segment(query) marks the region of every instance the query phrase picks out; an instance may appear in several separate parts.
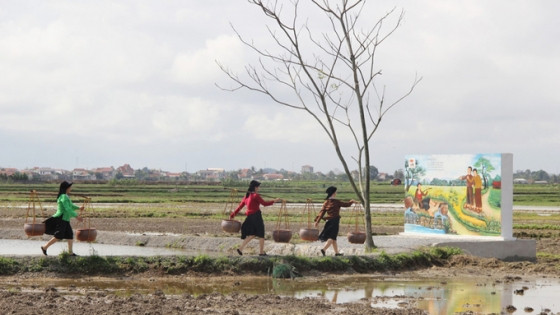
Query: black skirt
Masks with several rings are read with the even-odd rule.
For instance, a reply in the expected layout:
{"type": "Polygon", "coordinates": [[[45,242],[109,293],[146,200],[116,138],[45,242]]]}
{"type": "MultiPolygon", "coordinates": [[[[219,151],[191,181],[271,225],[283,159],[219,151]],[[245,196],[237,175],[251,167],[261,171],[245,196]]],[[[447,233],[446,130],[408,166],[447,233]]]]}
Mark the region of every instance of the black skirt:
{"type": "Polygon", "coordinates": [[[427,211],[430,207],[430,203],[431,199],[430,198],[426,198],[422,200],[422,208],[427,211]]]}
{"type": "Polygon", "coordinates": [[[70,222],[63,220],[62,217],[51,217],[46,220],[42,223],[45,223],[45,234],[52,235],[57,239],[73,239],[73,232],[71,227],[70,222]]]}
{"type": "Polygon", "coordinates": [[[247,236],[251,236],[253,235],[264,239],[265,233],[265,229],[261,211],[255,213],[247,216],[241,227],[241,239],[245,239],[247,236]]]}
{"type": "Polygon", "coordinates": [[[339,232],[339,227],[340,217],[328,220],[327,221],[322,231],[319,236],[319,240],[324,241],[328,241],[326,240],[331,239],[336,240],[339,232]]]}

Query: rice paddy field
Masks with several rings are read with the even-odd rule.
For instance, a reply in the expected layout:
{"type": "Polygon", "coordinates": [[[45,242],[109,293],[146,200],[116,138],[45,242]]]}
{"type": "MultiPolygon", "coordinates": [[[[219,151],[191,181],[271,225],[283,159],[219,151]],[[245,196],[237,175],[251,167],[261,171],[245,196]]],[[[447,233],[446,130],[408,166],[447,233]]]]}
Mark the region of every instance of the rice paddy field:
{"type": "MultiPolygon", "coordinates": [[[[219,183],[197,184],[182,183],[180,184],[164,183],[144,184],[124,182],[123,184],[105,183],[82,183],[76,182],[71,193],[76,196],[84,195],[90,197],[93,203],[181,203],[189,202],[204,203],[226,203],[230,198],[233,189],[238,191],[236,198],[240,200],[247,187],[247,182],[239,182],[226,186],[219,183]]],[[[348,182],[295,181],[271,181],[262,183],[260,193],[265,198],[280,198],[285,199],[287,203],[304,203],[309,199],[316,203],[322,202],[325,196],[325,189],[332,184],[338,188],[338,198],[343,200],[352,199],[357,199],[348,182]]],[[[58,191],[58,183],[0,183],[0,202],[24,202],[28,200],[30,191],[34,190],[38,192],[39,200],[43,202],[52,202],[58,191]]],[[[514,185],[514,205],[549,206],[560,206],[560,185],[514,185]]],[[[404,197],[404,189],[402,185],[395,186],[388,183],[373,183],[371,187],[371,202],[377,204],[400,204],[404,197]]]]}

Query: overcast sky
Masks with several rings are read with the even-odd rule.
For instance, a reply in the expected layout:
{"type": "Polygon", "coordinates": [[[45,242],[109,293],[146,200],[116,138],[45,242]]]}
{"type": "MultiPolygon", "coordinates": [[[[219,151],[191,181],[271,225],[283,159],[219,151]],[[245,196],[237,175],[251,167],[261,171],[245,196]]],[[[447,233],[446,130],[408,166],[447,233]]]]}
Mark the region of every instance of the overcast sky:
{"type": "MultiPolygon", "coordinates": [[[[218,89],[215,84],[232,84],[216,65],[215,60],[235,69],[256,61],[233,33],[230,22],[248,39],[260,40],[265,21],[258,9],[244,0],[118,1],[0,1],[0,167],[27,168],[37,166],[69,169],[117,166],[127,163],[136,169],[145,167],[179,172],[218,167],[233,170],[252,166],[300,171],[302,165],[312,165],[319,171],[343,169],[328,138],[310,117],[247,91],[229,92],[218,89]]],[[[554,0],[370,1],[363,14],[373,21],[393,7],[406,10],[404,23],[382,48],[378,62],[389,96],[395,96],[407,90],[416,73],[424,78],[414,92],[386,116],[372,142],[372,163],[382,172],[391,172],[404,167],[405,155],[413,154],[514,153],[514,171],[528,169],[559,173],[560,139],[560,2],[554,0]]]]}

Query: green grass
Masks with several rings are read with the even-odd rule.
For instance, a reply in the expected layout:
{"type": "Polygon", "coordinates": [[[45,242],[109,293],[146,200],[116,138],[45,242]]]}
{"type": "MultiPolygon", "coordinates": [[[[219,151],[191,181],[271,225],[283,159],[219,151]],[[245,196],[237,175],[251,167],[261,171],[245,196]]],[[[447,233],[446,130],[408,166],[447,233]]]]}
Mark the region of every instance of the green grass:
{"type": "MultiPolygon", "coordinates": [[[[537,259],[556,262],[560,261],[560,254],[554,254],[542,252],[538,252],[537,255],[537,259]]],[[[560,267],[560,266],[558,267],[559,269],[560,267]]]]}
{"type": "MultiPolygon", "coordinates": [[[[216,183],[210,184],[182,185],[169,183],[145,184],[137,182],[133,185],[118,182],[108,183],[76,183],[72,193],[76,195],[86,195],[92,198],[93,203],[148,203],[152,204],[165,203],[183,203],[187,202],[208,203],[224,203],[229,200],[231,188],[239,191],[237,200],[240,200],[247,188],[247,183],[240,181],[231,181],[226,184],[216,183]]],[[[267,198],[284,198],[290,203],[304,203],[309,197],[315,202],[321,202],[325,196],[325,189],[332,184],[338,187],[338,197],[343,200],[357,199],[348,182],[304,181],[263,181],[260,192],[267,198]]],[[[40,192],[40,202],[54,202],[58,188],[58,183],[8,183],[2,182],[0,186],[0,202],[27,202],[29,198],[29,191],[34,190],[40,192]]],[[[554,184],[547,185],[514,185],[514,205],[527,205],[556,206],[560,204],[560,185],[554,184]]],[[[373,182],[371,188],[371,203],[401,203],[404,196],[404,190],[402,186],[394,186],[387,183],[373,182]]]]}
{"type": "Polygon", "coordinates": [[[490,191],[488,201],[491,206],[497,208],[501,208],[501,191],[498,189],[491,189],[490,188],[489,193],[490,191]]]}
{"type": "Polygon", "coordinates": [[[12,258],[0,257],[0,275],[4,275],[13,274],[19,272],[22,268],[21,269],[21,264],[19,261],[12,258]]]}
{"type": "Polygon", "coordinates": [[[538,185],[514,185],[514,205],[528,205],[551,206],[558,206],[560,203],[560,185],[556,184],[542,185],[538,185]]]}
{"type": "Polygon", "coordinates": [[[556,225],[544,224],[514,224],[514,229],[521,229],[540,230],[560,230],[560,226],[556,225]]]}
{"type": "MultiPolygon", "coordinates": [[[[226,184],[217,183],[213,184],[182,185],[169,183],[147,184],[136,183],[135,185],[104,183],[76,183],[73,192],[74,196],[85,195],[91,197],[93,203],[146,203],[150,204],[195,202],[196,203],[226,203],[230,196],[231,189],[237,189],[239,192],[236,199],[240,201],[247,188],[247,183],[230,181],[226,184]]],[[[308,198],[320,203],[325,197],[325,189],[332,184],[338,187],[338,197],[344,200],[357,199],[348,182],[304,181],[264,181],[261,186],[261,192],[266,199],[277,198],[286,199],[288,203],[305,203],[308,198]]],[[[29,198],[29,192],[34,189],[40,193],[39,198],[41,202],[54,202],[58,188],[58,183],[0,183],[0,202],[27,202],[29,198]]],[[[525,205],[556,206],[560,204],[560,185],[551,184],[549,185],[514,185],[514,205],[525,205]]],[[[401,203],[404,196],[404,190],[402,186],[394,186],[387,183],[380,183],[374,182],[371,187],[371,203],[401,203]]],[[[77,203],[81,199],[75,196],[77,203]]],[[[492,202],[500,202],[496,200],[492,200],[492,202]]]]}
{"type": "Polygon", "coordinates": [[[192,256],[121,257],[115,256],[102,257],[98,256],[84,256],[74,257],[64,253],[54,257],[0,258],[0,275],[10,275],[31,272],[48,272],[67,275],[77,274],[84,275],[108,275],[136,273],[155,271],[170,274],[177,274],[189,272],[220,274],[246,274],[270,274],[275,265],[282,264],[288,265],[299,273],[313,271],[343,273],[365,273],[385,271],[410,270],[438,265],[451,256],[461,253],[459,249],[449,248],[429,248],[404,254],[390,255],[383,252],[376,256],[311,257],[293,256],[245,257],[210,257],[206,255],[192,256]]]}
{"type": "MultiPolygon", "coordinates": [[[[208,202],[223,203],[227,202],[230,196],[231,189],[239,189],[237,201],[241,199],[247,188],[247,183],[240,182],[235,185],[224,186],[219,184],[209,185],[142,184],[138,185],[128,185],[116,186],[108,184],[96,184],[76,183],[72,191],[74,195],[85,195],[91,197],[94,203],[175,203],[193,202],[204,203],[208,202]]],[[[357,199],[348,182],[331,183],[315,181],[303,182],[262,182],[261,191],[265,199],[280,198],[285,199],[290,203],[305,203],[309,197],[315,202],[319,202],[324,199],[326,186],[334,185],[338,186],[338,197],[342,199],[357,199]]],[[[58,188],[58,184],[48,184],[44,183],[36,184],[0,183],[0,202],[28,202],[30,190],[35,190],[40,193],[39,198],[41,202],[54,202],[58,188]]],[[[372,189],[372,200],[376,203],[395,203],[402,201],[403,191],[402,187],[385,184],[373,184],[372,189]]]]}

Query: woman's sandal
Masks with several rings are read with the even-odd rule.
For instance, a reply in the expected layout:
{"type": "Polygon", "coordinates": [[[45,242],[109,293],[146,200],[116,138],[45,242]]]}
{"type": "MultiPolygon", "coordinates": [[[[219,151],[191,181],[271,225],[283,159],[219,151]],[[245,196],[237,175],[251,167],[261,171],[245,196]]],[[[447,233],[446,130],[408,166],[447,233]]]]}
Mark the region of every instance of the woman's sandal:
{"type": "Polygon", "coordinates": [[[265,253],[261,253],[263,254],[259,254],[259,256],[269,256],[265,253]]]}
{"type": "Polygon", "coordinates": [[[240,249],[237,249],[237,252],[241,257],[243,254],[240,249]]]}
{"type": "Polygon", "coordinates": [[[320,250],[322,255],[325,256],[326,254],[324,249],[322,249],[320,250]]]}
{"type": "Polygon", "coordinates": [[[47,249],[43,248],[43,246],[41,246],[41,249],[44,255],[47,256],[47,249]]]}

